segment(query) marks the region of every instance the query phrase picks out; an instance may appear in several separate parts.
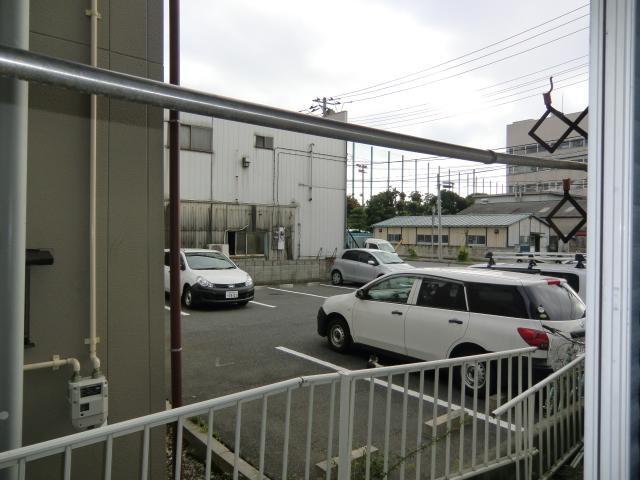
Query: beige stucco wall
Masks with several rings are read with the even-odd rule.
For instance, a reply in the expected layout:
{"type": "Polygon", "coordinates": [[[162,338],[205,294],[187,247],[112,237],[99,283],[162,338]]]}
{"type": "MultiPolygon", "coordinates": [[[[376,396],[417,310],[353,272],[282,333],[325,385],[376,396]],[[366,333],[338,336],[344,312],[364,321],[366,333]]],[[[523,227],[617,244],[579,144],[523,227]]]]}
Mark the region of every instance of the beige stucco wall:
{"type": "MultiPolygon", "coordinates": [[[[99,355],[103,371],[109,382],[109,424],[163,409],[165,397],[164,374],[165,345],[162,273],[163,229],[162,110],[99,97],[98,150],[98,202],[97,275],[99,355]]],[[[35,347],[25,349],[25,363],[48,361],[54,354],[81,360],[83,376],[91,373],[86,340],[89,330],[89,101],[88,95],[31,83],[29,93],[27,248],[51,248],[55,264],[31,268],[31,332],[35,347]]],[[[162,0],[100,0],[99,67],[163,80],[163,9],[162,0]]],[[[90,23],[85,13],[91,3],[85,0],[31,0],[30,46],[33,51],[88,64],[90,23]]],[[[26,371],[24,387],[24,445],[76,432],[71,425],[66,392],[70,369],[26,371]]],[[[115,443],[113,478],[133,478],[139,475],[139,439],[133,438],[115,443]]],[[[87,448],[73,454],[73,478],[98,478],[103,467],[101,448],[87,448]]],[[[164,471],[164,445],[161,430],[155,434],[152,449],[152,478],[162,478],[164,471]]],[[[35,463],[29,470],[28,478],[51,478],[51,470],[58,471],[59,459],[35,463]]]]}

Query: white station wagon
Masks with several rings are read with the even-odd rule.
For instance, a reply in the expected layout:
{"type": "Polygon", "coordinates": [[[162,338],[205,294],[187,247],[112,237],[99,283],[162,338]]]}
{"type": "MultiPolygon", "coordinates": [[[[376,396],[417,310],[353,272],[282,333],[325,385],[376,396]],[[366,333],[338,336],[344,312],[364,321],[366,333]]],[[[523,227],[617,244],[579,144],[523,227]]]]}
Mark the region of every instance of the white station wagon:
{"type": "MultiPolygon", "coordinates": [[[[565,362],[568,348],[573,347],[571,335],[584,330],[585,305],[564,279],[501,271],[461,268],[424,268],[386,275],[369,283],[355,292],[328,298],[318,312],[317,329],[319,335],[327,337],[330,348],[345,353],[353,342],[380,350],[428,361],[522,348],[531,346],[539,348],[534,354],[533,368],[550,371],[556,369],[565,362]]],[[[477,381],[473,372],[464,372],[463,377],[468,388],[484,387],[484,372],[480,371],[477,381]]]]}
{"type": "MultiPolygon", "coordinates": [[[[252,278],[245,272],[237,267],[227,256],[220,252],[214,250],[196,249],[181,249],[180,254],[180,263],[181,271],[180,275],[181,295],[182,304],[189,308],[202,304],[233,304],[244,306],[254,298],[254,286],[252,278]]],[[[166,293],[170,292],[170,265],[169,250],[165,250],[164,284],[166,293]]]]}

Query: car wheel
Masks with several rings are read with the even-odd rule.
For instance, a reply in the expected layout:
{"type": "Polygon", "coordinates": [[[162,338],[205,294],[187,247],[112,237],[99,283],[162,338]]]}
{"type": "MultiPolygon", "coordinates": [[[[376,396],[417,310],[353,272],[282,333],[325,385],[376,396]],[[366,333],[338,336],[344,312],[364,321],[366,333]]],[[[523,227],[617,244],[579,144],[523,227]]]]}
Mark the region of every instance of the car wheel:
{"type": "Polygon", "coordinates": [[[331,280],[333,285],[342,285],[343,281],[343,278],[341,272],[337,270],[334,270],[331,274],[331,280]]]}
{"type": "Polygon", "coordinates": [[[327,332],[328,343],[331,349],[343,353],[348,351],[351,345],[352,341],[348,325],[344,319],[340,318],[331,319],[327,332]]]}
{"type": "Polygon", "coordinates": [[[182,296],[182,302],[185,307],[189,308],[193,308],[196,302],[195,301],[194,296],[192,290],[190,286],[186,285],[184,288],[182,296]]]}
{"type": "MultiPolygon", "coordinates": [[[[480,362],[476,363],[472,362],[465,363],[460,367],[454,368],[454,384],[459,386],[464,383],[465,394],[472,395],[476,389],[479,397],[485,395],[487,384],[487,362],[480,362]]],[[[472,351],[467,351],[457,356],[461,357],[477,355],[487,353],[479,349],[472,351]]],[[[495,381],[492,368],[492,384],[496,383],[495,381]]]]}

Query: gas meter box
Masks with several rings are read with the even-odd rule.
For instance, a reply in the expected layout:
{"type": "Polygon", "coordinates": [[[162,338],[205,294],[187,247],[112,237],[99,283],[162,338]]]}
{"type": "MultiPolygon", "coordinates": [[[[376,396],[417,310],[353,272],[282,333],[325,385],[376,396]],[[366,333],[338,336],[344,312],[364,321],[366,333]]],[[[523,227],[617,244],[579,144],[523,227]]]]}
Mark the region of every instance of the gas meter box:
{"type": "Polygon", "coordinates": [[[106,422],[108,413],[108,384],[105,376],[100,376],[96,378],[90,377],[80,379],[76,381],[72,380],[69,383],[68,397],[71,407],[71,418],[73,426],[78,429],[85,429],[100,426],[106,422]]]}

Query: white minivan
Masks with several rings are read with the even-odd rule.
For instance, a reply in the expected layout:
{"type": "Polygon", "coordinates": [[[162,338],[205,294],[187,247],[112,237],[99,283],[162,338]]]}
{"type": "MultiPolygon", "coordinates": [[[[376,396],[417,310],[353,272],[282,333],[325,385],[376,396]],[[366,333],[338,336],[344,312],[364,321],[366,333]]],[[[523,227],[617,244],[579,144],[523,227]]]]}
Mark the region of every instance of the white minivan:
{"type": "MultiPolygon", "coordinates": [[[[328,298],[317,314],[317,334],[327,338],[331,349],[345,353],[353,342],[373,348],[427,361],[509,350],[532,346],[539,348],[534,354],[533,368],[550,371],[557,369],[564,363],[569,349],[574,347],[570,338],[577,332],[584,331],[585,305],[564,279],[501,271],[461,268],[424,268],[386,275],[351,293],[328,298]]],[[[474,373],[464,372],[463,377],[468,388],[474,388],[474,373]]],[[[485,378],[480,367],[477,386],[483,389],[485,378]]]]}

